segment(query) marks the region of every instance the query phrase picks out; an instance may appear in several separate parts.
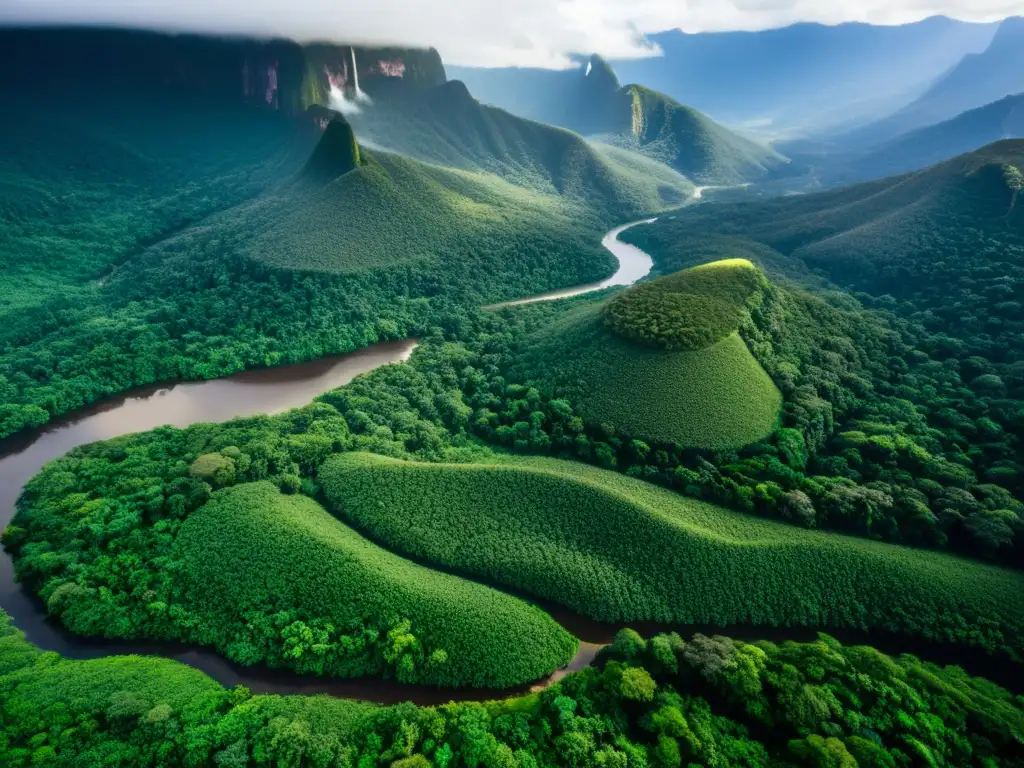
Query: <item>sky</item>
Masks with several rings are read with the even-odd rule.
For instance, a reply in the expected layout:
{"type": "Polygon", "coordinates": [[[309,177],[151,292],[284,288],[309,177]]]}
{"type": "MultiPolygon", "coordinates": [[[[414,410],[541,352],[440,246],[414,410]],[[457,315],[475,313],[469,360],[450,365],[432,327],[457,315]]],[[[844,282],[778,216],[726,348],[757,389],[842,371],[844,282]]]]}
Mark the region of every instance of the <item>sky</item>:
{"type": "Polygon", "coordinates": [[[596,52],[610,59],[659,55],[644,35],[679,27],[687,32],[767,29],[805,20],[831,24],[858,20],[880,24],[901,24],[940,14],[966,20],[989,21],[1024,12],[1024,0],[445,0],[429,2],[422,0],[0,0],[0,22],[85,23],[112,24],[169,30],[290,37],[302,41],[314,40],[437,47],[446,63],[455,65],[564,67],[570,64],[567,54],[596,52]]]}

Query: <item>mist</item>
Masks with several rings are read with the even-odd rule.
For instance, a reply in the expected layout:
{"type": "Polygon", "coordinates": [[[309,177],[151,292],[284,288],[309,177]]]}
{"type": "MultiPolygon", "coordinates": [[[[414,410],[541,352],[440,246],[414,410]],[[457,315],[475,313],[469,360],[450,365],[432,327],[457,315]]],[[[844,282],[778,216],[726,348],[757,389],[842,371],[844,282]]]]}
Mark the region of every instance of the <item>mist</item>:
{"type": "Polygon", "coordinates": [[[677,27],[689,32],[766,29],[806,20],[832,24],[849,21],[897,25],[940,14],[966,20],[993,21],[1021,11],[1018,0],[833,0],[825,4],[817,0],[653,0],[521,0],[515,4],[488,0],[450,0],[442,5],[411,0],[380,0],[372,4],[347,0],[276,0],[255,5],[247,0],[88,0],[5,0],[0,7],[0,24],[104,24],[174,31],[290,37],[300,41],[324,40],[381,45],[386,44],[438,48],[446,63],[458,65],[566,68],[573,65],[569,54],[595,52],[612,59],[658,56],[660,52],[644,35],[677,27]]]}

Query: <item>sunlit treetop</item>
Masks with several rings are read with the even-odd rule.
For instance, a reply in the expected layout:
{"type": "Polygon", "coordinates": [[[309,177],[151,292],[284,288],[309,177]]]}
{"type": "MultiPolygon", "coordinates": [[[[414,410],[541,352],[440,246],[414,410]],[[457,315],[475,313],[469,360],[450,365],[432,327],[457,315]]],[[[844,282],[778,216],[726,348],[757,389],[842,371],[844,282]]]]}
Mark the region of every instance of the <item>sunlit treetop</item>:
{"type": "Polygon", "coordinates": [[[626,338],[651,346],[674,350],[695,350],[710,346],[738,329],[749,307],[756,302],[767,283],[762,273],[750,262],[744,259],[729,259],[695,267],[636,286],[609,301],[604,310],[605,322],[616,333],[626,338]]]}

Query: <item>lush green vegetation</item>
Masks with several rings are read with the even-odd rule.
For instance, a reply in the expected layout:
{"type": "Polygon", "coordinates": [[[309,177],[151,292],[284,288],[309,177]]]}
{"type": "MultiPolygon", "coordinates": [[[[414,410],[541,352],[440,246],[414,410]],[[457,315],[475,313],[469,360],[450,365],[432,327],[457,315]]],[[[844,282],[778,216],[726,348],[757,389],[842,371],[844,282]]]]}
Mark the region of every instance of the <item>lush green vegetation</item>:
{"type": "MultiPolygon", "coordinates": [[[[676,174],[648,174],[644,166],[610,159],[567,132],[537,126],[525,131],[522,141],[544,140],[556,146],[550,167],[561,174],[555,188],[521,187],[490,174],[446,169],[382,153],[360,152],[360,166],[340,176],[301,173],[317,138],[309,123],[242,107],[226,111],[223,134],[210,130],[205,104],[183,98],[158,104],[123,94],[107,103],[74,107],[76,130],[58,137],[53,133],[69,112],[34,101],[2,130],[9,146],[31,148],[4,158],[0,211],[13,232],[4,270],[13,280],[0,337],[0,436],[9,435],[129,387],[167,380],[213,378],[249,368],[313,359],[420,332],[456,307],[475,306],[602,278],[614,270],[614,259],[599,246],[599,235],[613,222],[679,201],[690,186],[676,174]]],[[[523,152],[548,152],[539,145],[523,152]]]]}
{"type": "MultiPolygon", "coordinates": [[[[623,150],[642,155],[695,181],[706,184],[734,184],[763,180],[784,171],[788,160],[771,149],[746,138],[666,95],[638,85],[621,86],[612,66],[595,54],[584,68],[557,72],[538,70],[495,70],[491,72],[497,79],[526,77],[534,83],[515,97],[490,89],[483,101],[505,107],[515,114],[568,129],[623,150]]],[[[397,136],[393,145],[383,137],[399,133],[393,128],[388,134],[380,133],[382,144],[398,148],[406,139],[397,136]]],[[[445,88],[466,92],[463,83],[448,83],[445,88]]],[[[460,128],[449,134],[451,144],[455,145],[454,135],[463,136],[460,128]]]]}
{"type": "Polygon", "coordinates": [[[358,132],[368,140],[412,158],[454,169],[495,175],[515,185],[545,195],[558,194],[606,213],[615,221],[620,221],[624,211],[654,211],[686,201],[694,185],[674,170],[639,153],[592,145],[570,131],[520,118],[502,110],[477,103],[461,82],[455,81],[402,99],[386,102],[350,117],[358,132]]]}
{"type": "MultiPolygon", "coordinates": [[[[610,300],[603,308],[593,305],[580,307],[534,332],[511,358],[507,367],[510,378],[535,385],[544,397],[568,399],[588,424],[601,426],[632,439],[700,448],[733,448],[755,442],[775,430],[781,403],[779,392],[735,332],[700,350],[661,350],[630,341],[608,327],[617,323],[636,322],[639,327],[662,329],[663,325],[642,325],[647,293],[640,286],[610,300]],[[641,300],[634,302],[630,295],[640,291],[641,300]]],[[[716,316],[708,315],[689,326],[666,326],[664,332],[695,341],[706,341],[738,319],[736,313],[725,309],[716,316]]],[[[756,276],[755,270],[743,270],[756,276]]]]}
{"type": "Polygon", "coordinates": [[[614,331],[625,338],[669,350],[698,350],[712,345],[738,329],[747,317],[749,308],[758,301],[766,282],[758,269],[745,259],[735,259],[698,266],[633,287],[610,300],[603,308],[607,323],[614,331]]]}
{"type": "MultiPolygon", "coordinates": [[[[233,659],[331,676],[373,674],[438,685],[504,686],[533,681],[570,659],[577,642],[539,609],[468,576],[562,602],[596,618],[882,629],[989,652],[1011,664],[1024,656],[1021,572],[863,538],[951,549],[1019,566],[1024,497],[1020,191],[1021,143],[1004,143],[924,173],[823,195],[671,214],[636,237],[655,255],[661,279],[609,299],[479,312],[477,306],[606,276],[614,265],[596,242],[608,225],[679,202],[691,184],[632,150],[729,182],[771,172],[777,157],[737,145],[702,116],[599,70],[587,83],[578,118],[605,120],[625,148],[598,148],[573,135],[480,106],[460,84],[413,92],[361,116],[371,128],[389,124],[418,160],[360,148],[348,126],[315,110],[301,119],[196,98],[188,75],[156,99],[126,70],[122,86],[87,104],[22,93],[0,135],[15,150],[0,160],[0,224],[15,235],[0,245],[0,265],[13,279],[0,313],[0,437],[138,383],[218,375],[313,358],[415,333],[423,343],[410,365],[386,367],[287,415],[148,432],[78,449],[49,465],[29,483],[3,539],[21,582],[78,635],[197,641],[233,659]],[[539,456],[573,458],[624,474],[539,456]]],[[[983,680],[830,642],[784,646],[622,633],[601,664],[540,695],[510,702],[419,710],[231,693],[176,664],[146,659],[71,662],[34,650],[5,625],[0,632],[0,763],[9,764],[532,766],[831,765],[1023,765],[1020,702],[983,680]]],[[[287,112],[325,95],[310,53],[266,103],[287,112]]],[[[210,94],[237,90],[236,47],[210,94]]]]}
{"type": "Polygon", "coordinates": [[[144,247],[222,208],[256,196],[271,182],[297,167],[316,142],[312,131],[277,114],[180,98],[164,100],[140,94],[128,110],[118,99],[102,95],[86,100],[81,94],[37,92],[32,95],[3,90],[8,116],[0,127],[0,140],[8,149],[0,160],[0,217],[5,235],[0,245],[0,265],[6,282],[0,300],[0,317],[43,304],[50,298],[67,302],[89,301],[96,292],[95,283],[144,247]]]}
{"type": "Polygon", "coordinates": [[[908,656],[892,659],[868,648],[843,646],[824,635],[816,643],[748,644],[720,637],[661,635],[645,640],[626,629],[602,655],[598,666],[576,674],[541,693],[504,701],[421,708],[409,704],[382,707],[318,697],[254,696],[242,687],[227,691],[200,673],[171,661],[129,656],[77,662],[37,651],[0,617],[0,761],[12,768],[34,765],[223,766],[271,765],[314,768],[393,765],[405,768],[578,766],[674,768],[687,764],[724,768],[938,765],[1019,767],[1024,759],[1021,741],[1024,718],[1021,701],[992,683],[967,676],[955,666],[942,669],[908,656]]]}
{"type": "Polygon", "coordinates": [[[183,521],[173,556],[180,563],[181,577],[172,605],[184,605],[199,628],[194,638],[221,649],[231,658],[248,663],[264,661],[294,667],[297,671],[351,677],[393,670],[399,681],[500,688],[539,678],[570,660],[577,643],[540,611],[499,592],[412,564],[367,542],[362,536],[338,522],[310,498],[282,494],[274,484],[264,481],[223,489],[183,521]]]}
{"type": "Polygon", "coordinates": [[[951,548],[1019,564],[1024,524],[1024,476],[1022,344],[1024,329],[1019,298],[1024,272],[1024,222],[1003,168],[1021,163],[1024,142],[1003,142],[921,173],[831,192],[746,205],[718,205],[713,216],[699,206],[624,235],[649,251],[661,272],[672,272],[730,252],[750,258],[775,277],[799,281],[819,295],[774,285],[742,334],[785,398],[783,429],[775,451],[753,446],[742,455],[718,459],[714,496],[732,505],[729,483],[801,492],[800,512],[777,500],[752,507],[808,525],[836,527],[880,538],[951,548]],[[836,283],[856,293],[834,291],[836,283]]]}
{"type": "MultiPolygon", "coordinates": [[[[17,576],[46,601],[47,610],[74,632],[85,635],[186,640],[213,646],[245,665],[262,662],[307,672],[351,676],[376,672],[434,684],[503,687],[535,680],[571,659],[576,641],[536,608],[482,586],[417,567],[371,544],[330,516],[311,499],[279,493],[315,492],[315,469],[334,451],[352,447],[402,454],[404,445],[378,429],[365,436],[350,435],[346,422],[333,407],[322,403],[278,417],[264,417],[179,430],[169,428],[84,447],[53,463],[27,486],[20,512],[4,534],[4,544],[15,555],[17,576]]],[[[430,425],[408,426],[427,441],[430,425]]]]}
{"type": "Polygon", "coordinates": [[[330,508],[393,549],[567,605],[591,617],[611,622],[643,620],[724,626],[732,624],[834,626],[895,631],[950,642],[974,644],[1018,658],[1024,657],[1024,644],[1015,639],[1024,627],[1024,577],[1014,572],[951,557],[753,519],[604,470],[547,459],[520,459],[511,463],[455,465],[409,462],[367,454],[342,454],[329,460],[318,475],[330,508]]]}
{"type": "Polygon", "coordinates": [[[603,138],[614,145],[635,150],[676,170],[691,179],[706,184],[737,184],[765,179],[785,170],[786,159],[774,151],[738,135],[694,109],[680,104],[670,97],[639,85],[626,85],[615,94],[611,126],[612,134],[603,138]]]}

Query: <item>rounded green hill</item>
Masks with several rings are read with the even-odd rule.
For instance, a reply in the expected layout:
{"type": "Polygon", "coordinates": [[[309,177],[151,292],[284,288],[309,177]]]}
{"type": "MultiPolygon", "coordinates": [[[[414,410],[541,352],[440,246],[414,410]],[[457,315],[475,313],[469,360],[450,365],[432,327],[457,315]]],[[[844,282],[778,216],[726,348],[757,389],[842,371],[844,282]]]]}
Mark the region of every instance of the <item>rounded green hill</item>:
{"type": "Polygon", "coordinates": [[[565,461],[532,457],[505,457],[488,464],[440,464],[403,461],[371,454],[334,455],[321,469],[320,478],[329,507],[394,550],[561,603],[594,618],[607,621],[653,620],[688,624],[839,627],[921,634],[936,640],[978,646],[1013,657],[1024,653],[1024,575],[947,555],[757,519],[609,471],[565,461]]]}
{"type": "Polygon", "coordinates": [[[529,382],[550,397],[566,397],[588,423],[610,426],[622,435],[646,441],[709,449],[735,448],[757,441],[776,429],[782,396],[737,332],[752,302],[758,299],[766,278],[745,260],[729,260],[691,269],[637,286],[600,305],[583,306],[528,337],[507,370],[512,379],[529,382]]]}
{"type": "Polygon", "coordinates": [[[255,482],[222,489],[184,522],[175,544],[180,562],[179,601],[196,621],[198,640],[243,663],[261,661],[302,671],[346,677],[386,673],[402,680],[444,686],[507,687],[539,679],[570,660],[578,647],[575,639],[538,608],[488,587],[411,563],[370,542],[332,516],[311,498],[283,494],[270,482],[255,482]]]}
{"type": "Polygon", "coordinates": [[[730,259],[692,268],[639,285],[613,298],[605,305],[604,312],[607,324],[617,333],[626,338],[669,350],[699,350],[714,344],[739,328],[749,305],[759,297],[767,280],[751,262],[744,259],[730,259]]]}

